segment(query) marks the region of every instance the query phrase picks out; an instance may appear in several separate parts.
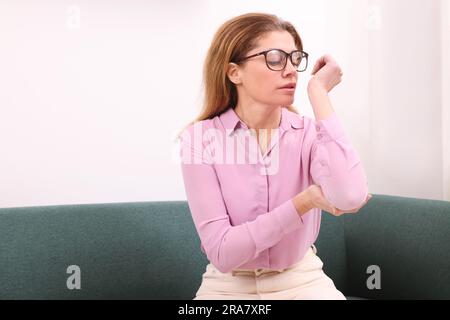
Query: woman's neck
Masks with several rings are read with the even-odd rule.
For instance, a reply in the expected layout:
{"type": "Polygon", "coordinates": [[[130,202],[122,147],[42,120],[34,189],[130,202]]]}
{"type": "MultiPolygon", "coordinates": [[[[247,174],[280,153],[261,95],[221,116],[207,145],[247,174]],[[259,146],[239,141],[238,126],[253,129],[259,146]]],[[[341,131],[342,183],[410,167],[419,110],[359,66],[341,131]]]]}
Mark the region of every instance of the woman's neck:
{"type": "Polygon", "coordinates": [[[239,104],[235,107],[235,111],[239,118],[246,124],[249,129],[255,129],[258,133],[259,129],[274,129],[279,128],[280,123],[281,119],[281,107],[269,108],[265,106],[259,105],[254,104],[243,107],[239,104]]]}

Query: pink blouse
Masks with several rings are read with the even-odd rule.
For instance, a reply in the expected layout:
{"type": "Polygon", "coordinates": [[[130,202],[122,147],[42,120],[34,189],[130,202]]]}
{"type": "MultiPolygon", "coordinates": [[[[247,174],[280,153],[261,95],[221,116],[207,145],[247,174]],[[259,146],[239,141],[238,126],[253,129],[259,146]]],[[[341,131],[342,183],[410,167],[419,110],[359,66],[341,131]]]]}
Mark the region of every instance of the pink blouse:
{"type": "Polygon", "coordinates": [[[215,267],[222,272],[229,272],[236,268],[245,269],[267,268],[274,269],[285,269],[300,260],[318,237],[321,218],[321,209],[313,208],[301,217],[297,212],[291,199],[312,184],[320,185],[326,199],[336,208],[348,210],[362,206],[368,194],[368,182],[362,163],[346,134],[336,113],[320,121],[296,114],[283,107],[279,128],[272,130],[271,144],[263,154],[257,142],[254,130],[250,130],[231,108],[216,117],[193,124],[184,130],[180,138],[180,157],[186,195],[193,220],[201,242],[201,250],[215,267]]]}

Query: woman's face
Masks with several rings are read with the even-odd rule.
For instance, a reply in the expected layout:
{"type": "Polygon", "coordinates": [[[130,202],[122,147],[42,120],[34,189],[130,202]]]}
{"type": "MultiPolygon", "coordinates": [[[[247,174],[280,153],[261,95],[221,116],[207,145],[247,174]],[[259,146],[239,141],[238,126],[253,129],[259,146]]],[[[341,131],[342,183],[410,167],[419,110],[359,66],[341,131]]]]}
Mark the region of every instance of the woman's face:
{"type": "MultiPolygon", "coordinates": [[[[287,106],[293,104],[295,90],[286,90],[280,88],[290,83],[297,83],[298,74],[289,57],[288,57],[285,69],[280,71],[275,71],[271,70],[267,67],[264,55],[260,55],[246,60],[237,70],[235,74],[240,81],[237,86],[239,99],[246,101],[252,100],[261,103],[273,106],[287,106]]],[[[297,50],[293,37],[286,31],[276,31],[268,33],[258,42],[258,46],[246,54],[246,57],[272,48],[280,49],[288,53],[297,50]]]]}

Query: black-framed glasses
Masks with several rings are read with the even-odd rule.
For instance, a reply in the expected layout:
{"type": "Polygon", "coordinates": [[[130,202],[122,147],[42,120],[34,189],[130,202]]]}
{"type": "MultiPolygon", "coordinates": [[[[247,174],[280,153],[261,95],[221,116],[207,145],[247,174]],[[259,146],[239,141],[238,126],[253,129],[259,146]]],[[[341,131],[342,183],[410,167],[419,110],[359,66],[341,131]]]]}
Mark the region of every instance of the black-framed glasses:
{"type": "Polygon", "coordinates": [[[235,62],[235,63],[239,63],[250,58],[255,57],[260,55],[264,55],[267,67],[271,70],[275,71],[279,71],[284,70],[287,64],[287,58],[289,55],[292,65],[297,68],[297,72],[302,72],[306,70],[308,65],[308,53],[300,50],[295,50],[290,53],[288,53],[280,49],[269,49],[244,58],[235,62]]]}

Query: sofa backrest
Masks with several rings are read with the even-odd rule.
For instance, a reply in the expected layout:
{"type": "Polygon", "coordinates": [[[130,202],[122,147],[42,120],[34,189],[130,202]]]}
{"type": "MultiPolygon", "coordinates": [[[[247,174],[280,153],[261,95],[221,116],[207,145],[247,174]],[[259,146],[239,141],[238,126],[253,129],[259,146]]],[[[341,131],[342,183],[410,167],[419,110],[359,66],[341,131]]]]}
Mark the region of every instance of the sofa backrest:
{"type": "MultiPolygon", "coordinates": [[[[192,299],[199,286],[208,261],[200,249],[200,243],[186,201],[155,202],[49,206],[0,209],[0,299],[192,299]],[[69,266],[79,266],[81,289],[69,289],[66,281],[74,285],[75,272],[69,266]]],[[[345,260],[342,255],[345,251],[342,225],[337,219],[328,215],[322,221],[322,231],[317,247],[325,264],[324,268],[341,290],[344,286],[345,260]]]]}
{"type": "MultiPolygon", "coordinates": [[[[192,299],[200,283],[207,261],[200,249],[200,243],[189,213],[187,202],[183,201],[166,202],[121,203],[111,204],[72,205],[14,208],[0,208],[0,299],[192,299]],[[81,289],[67,289],[67,279],[75,274],[70,268],[67,274],[68,266],[79,266],[81,289]]],[[[72,276],[69,282],[76,284],[72,276]]]]}
{"type": "MultiPolygon", "coordinates": [[[[345,232],[348,282],[347,295],[357,296],[372,299],[450,299],[450,202],[446,201],[431,200],[383,195],[375,195],[356,215],[344,215],[343,219],[345,232]],[[375,267],[367,270],[369,266],[378,266],[379,270],[381,289],[374,288],[369,289],[367,285],[368,278],[375,274],[375,267]]],[[[375,278],[370,278],[369,282],[372,286],[377,283],[375,278]]]]}
{"type": "MultiPolygon", "coordinates": [[[[200,249],[200,243],[186,201],[164,201],[160,202],[149,202],[6,208],[0,209],[0,299],[192,299],[199,286],[208,261],[200,249]],[[81,289],[68,289],[67,284],[74,276],[69,266],[79,266],[81,273],[81,289]]],[[[349,214],[336,218],[326,212],[322,213],[321,230],[316,244],[319,256],[324,263],[324,271],[335,283],[336,287],[348,296],[382,299],[403,298],[435,298],[450,299],[450,202],[379,195],[375,195],[357,214],[349,214]],[[381,290],[367,288],[367,280],[371,275],[366,268],[373,265],[378,266],[381,272],[381,290]]]]}

